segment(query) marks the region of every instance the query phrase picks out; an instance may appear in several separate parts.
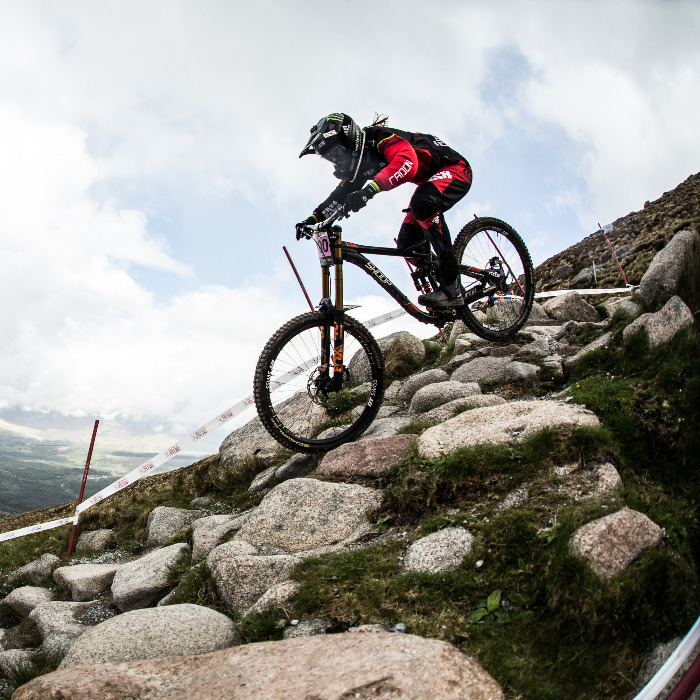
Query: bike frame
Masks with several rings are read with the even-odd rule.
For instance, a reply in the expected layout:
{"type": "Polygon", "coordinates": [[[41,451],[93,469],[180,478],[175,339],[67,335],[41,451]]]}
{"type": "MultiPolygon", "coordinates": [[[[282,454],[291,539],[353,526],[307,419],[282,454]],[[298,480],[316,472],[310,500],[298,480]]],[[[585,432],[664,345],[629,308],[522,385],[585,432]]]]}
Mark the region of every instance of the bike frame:
{"type": "MultiPolygon", "coordinates": [[[[326,312],[326,321],[321,330],[321,369],[324,374],[331,366],[330,348],[331,326],[335,342],[335,351],[332,359],[333,379],[326,388],[334,391],[342,386],[344,339],[343,328],[345,311],[343,293],[343,262],[347,261],[358,267],[374,280],[412,317],[423,323],[434,325],[440,328],[449,321],[459,318],[457,309],[449,308],[427,312],[416,307],[410,300],[365,254],[406,258],[405,252],[398,249],[365,245],[342,241],[342,228],[335,224],[327,234],[332,250],[319,255],[322,272],[322,298],[319,309],[326,312]],[[330,267],[334,267],[334,301],[331,301],[331,278],[330,267]]],[[[497,281],[497,274],[492,271],[460,265],[459,273],[481,281],[485,284],[497,281]]],[[[478,288],[465,294],[465,305],[496,291],[496,287],[492,289],[478,288]]],[[[433,259],[431,253],[414,252],[411,256],[421,262],[429,262],[433,259]]],[[[330,372],[325,375],[330,380],[330,372]]],[[[317,246],[320,239],[316,236],[317,246]]]]}

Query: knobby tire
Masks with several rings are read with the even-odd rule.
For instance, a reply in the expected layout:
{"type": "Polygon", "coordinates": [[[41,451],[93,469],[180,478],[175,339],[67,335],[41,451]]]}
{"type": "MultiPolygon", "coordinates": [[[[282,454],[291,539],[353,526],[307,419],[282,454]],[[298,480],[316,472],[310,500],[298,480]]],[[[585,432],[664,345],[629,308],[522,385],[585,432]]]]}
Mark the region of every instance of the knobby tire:
{"type": "Polygon", "coordinates": [[[254,378],[254,398],[258,414],[265,428],[280,444],[292,450],[310,453],[328,451],[356,438],[363,433],[375,418],[383,400],[385,384],[384,365],[380,348],[371,333],[359,322],[346,316],[344,324],[344,363],[348,369],[345,385],[341,392],[329,392],[327,397],[315,391],[314,380],[318,376],[321,348],[321,330],[327,318],[325,312],[308,312],[289,321],[270,338],[259,357],[254,378]],[[335,433],[319,439],[318,435],[329,427],[337,427],[335,433]],[[353,392],[352,389],[369,381],[368,391],[353,392]]]}
{"type": "MultiPolygon", "coordinates": [[[[456,239],[453,246],[459,265],[484,269],[489,267],[489,261],[498,257],[506,274],[506,282],[498,292],[506,297],[483,299],[465,305],[460,311],[462,319],[470,330],[485,339],[498,341],[511,338],[527,321],[534,300],[534,271],[527,247],[517,232],[503,221],[490,217],[482,217],[473,220],[463,227],[456,239]]],[[[461,280],[463,292],[479,288],[479,282],[462,273],[461,280]]]]}

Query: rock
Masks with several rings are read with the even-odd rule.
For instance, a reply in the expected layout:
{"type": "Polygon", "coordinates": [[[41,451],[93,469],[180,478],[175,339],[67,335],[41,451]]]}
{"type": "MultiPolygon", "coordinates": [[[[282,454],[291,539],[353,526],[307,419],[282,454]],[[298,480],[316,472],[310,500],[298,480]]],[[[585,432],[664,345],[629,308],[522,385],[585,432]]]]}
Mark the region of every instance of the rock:
{"type": "Polygon", "coordinates": [[[426,351],[422,341],[407,331],[399,331],[377,340],[384,358],[386,375],[391,378],[399,378],[407,375],[419,368],[424,363],[426,351]]]}
{"type": "Polygon", "coordinates": [[[582,322],[596,322],[600,321],[600,317],[597,311],[589,304],[576,292],[572,291],[562,295],[548,299],[542,306],[550,318],[560,322],[572,320],[582,322]]]}
{"type": "Polygon", "coordinates": [[[169,569],[180,563],[189,552],[189,545],[181,542],[161,549],[156,550],[132,562],[122,565],[115,575],[111,588],[115,603],[122,612],[152,606],[171,585],[168,579],[168,573],[169,569]]]}
{"type": "Polygon", "coordinates": [[[625,254],[630,251],[631,248],[629,244],[625,244],[617,248],[614,252],[614,256],[611,255],[610,262],[616,262],[615,259],[616,257],[619,262],[625,254]]]}
{"type": "Polygon", "coordinates": [[[458,413],[468,410],[504,404],[506,400],[499,396],[491,394],[484,395],[480,394],[460,399],[453,400],[422,415],[422,419],[429,423],[436,425],[444,422],[452,418],[458,413]]]}
{"type": "Polygon", "coordinates": [[[476,382],[465,382],[448,380],[426,386],[417,391],[410,403],[409,414],[416,414],[423,413],[453,400],[470,396],[481,394],[481,390],[479,386],[476,382]]]}
{"type": "Polygon", "coordinates": [[[388,387],[385,391],[384,399],[385,403],[388,402],[394,401],[402,385],[401,381],[395,380],[390,383],[388,387]]]}
{"type": "Polygon", "coordinates": [[[567,263],[563,263],[553,270],[550,280],[550,283],[552,283],[569,278],[574,273],[573,267],[567,263]]]}
{"type": "Polygon", "coordinates": [[[481,444],[511,444],[520,442],[541,428],[550,427],[566,434],[578,425],[595,426],[600,424],[595,414],[584,408],[555,401],[517,401],[485,408],[478,411],[467,411],[441,424],[427,430],[419,437],[418,450],[421,457],[432,459],[439,457],[441,453],[448,453],[456,449],[481,444]]]}
{"type": "Polygon", "coordinates": [[[190,503],[190,507],[191,506],[198,509],[205,508],[210,504],[212,500],[212,496],[204,496],[193,499],[190,503]]]}
{"type": "Polygon", "coordinates": [[[518,381],[529,381],[535,379],[541,370],[539,366],[528,363],[513,361],[505,367],[505,378],[507,382],[518,381]]]}
{"type": "Polygon", "coordinates": [[[555,354],[544,358],[543,363],[544,369],[550,370],[556,378],[563,378],[563,361],[561,355],[555,354]]]}
{"type": "Polygon", "coordinates": [[[574,554],[586,560],[594,571],[602,578],[608,580],[624,572],[630,564],[647,550],[658,545],[662,540],[663,530],[645,515],[636,511],[625,508],[617,512],[586,524],[574,533],[571,542],[571,549],[574,554]]]}
{"type": "Polygon", "coordinates": [[[38,559],[33,561],[28,564],[21,567],[8,576],[8,582],[12,583],[23,580],[30,584],[37,585],[41,583],[46,579],[50,579],[54,569],[60,565],[60,561],[59,557],[48,553],[43,555],[38,559]]]}
{"type": "Polygon", "coordinates": [[[0,652],[0,675],[9,678],[16,673],[20,673],[25,669],[34,667],[35,651],[31,650],[23,650],[14,649],[0,652]]]}
{"type": "Polygon", "coordinates": [[[533,325],[544,325],[553,323],[553,321],[547,314],[540,303],[534,301],[529,315],[525,325],[526,328],[533,325]]]}
{"type": "MultiPolygon", "coordinates": [[[[226,437],[219,447],[220,459],[222,465],[229,468],[241,459],[255,455],[264,460],[276,458],[282,452],[282,447],[267,431],[257,415],[243,426],[234,431],[226,437]]],[[[325,415],[325,411],[320,412],[325,415]]]]}
{"type": "Polygon", "coordinates": [[[75,552],[79,554],[98,552],[103,550],[114,541],[114,531],[111,529],[98,529],[98,530],[82,532],[77,542],[75,552]]]}
{"type": "Polygon", "coordinates": [[[495,345],[489,348],[484,348],[488,355],[492,357],[506,357],[515,355],[521,348],[517,344],[511,343],[512,344],[499,345],[495,345]]]}
{"type": "Polygon", "coordinates": [[[612,332],[606,332],[597,339],[588,344],[571,357],[566,358],[564,365],[567,373],[570,373],[582,358],[590,353],[606,347],[609,345],[612,339],[612,332]]]}
{"type": "Polygon", "coordinates": [[[556,468],[555,475],[563,478],[563,484],[551,487],[558,493],[563,495],[567,498],[575,500],[583,500],[601,498],[613,493],[622,487],[622,480],[616,468],[611,464],[607,462],[583,469],[577,464],[556,468]]]}
{"type": "MultiPolygon", "coordinates": [[[[683,640],[679,637],[666,643],[660,644],[655,647],[647,658],[641,678],[638,690],[639,693],[652,679],[671,655],[678,647],[683,640]]],[[[695,650],[691,653],[686,661],[657,696],[657,700],[665,700],[676,686],[695,660],[700,652],[700,646],[696,646],[695,650]]],[[[700,700],[700,685],[688,696],[688,700],[700,700]]]]}
{"type": "Polygon", "coordinates": [[[646,306],[651,309],[657,309],[667,302],[671,297],[677,295],[680,278],[686,261],[692,252],[694,243],[694,235],[689,231],[679,231],[662,250],[657,253],[640,281],[639,293],[646,306]]]}
{"type": "Polygon", "coordinates": [[[387,437],[395,435],[402,428],[411,422],[411,418],[406,415],[394,415],[387,418],[375,420],[359,439],[361,441],[382,437],[387,437]]]}
{"type": "Polygon", "coordinates": [[[385,473],[389,470],[403,458],[408,448],[415,440],[415,435],[406,434],[375,438],[348,443],[326,453],[317,470],[317,475],[345,478],[374,476],[385,473]]]}
{"type": "Polygon", "coordinates": [[[519,348],[515,354],[515,358],[522,357],[536,357],[543,358],[551,355],[556,346],[558,345],[551,336],[539,336],[537,339],[519,348]]]}
{"type": "Polygon", "coordinates": [[[693,325],[694,319],[692,312],[679,296],[675,296],[668,300],[661,310],[655,313],[647,313],[642,315],[626,327],[623,332],[623,339],[627,340],[632,334],[642,331],[646,332],[651,347],[655,347],[669,342],[678,331],[693,325]]]}
{"type": "Polygon", "coordinates": [[[264,470],[255,476],[248,489],[249,492],[255,492],[262,491],[267,488],[276,481],[275,472],[276,474],[277,468],[275,465],[264,470]]]}
{"type": "Polygon", "coordinates": [[[193,534],[192,563],[195,564],[203,560],[215,547],[219,545],[225,536],[241,527],[244,521],[239,516],[223,514],[204,517],[196,520],[192,523],[193,534]]]}
{"type": "Polygon", "coordinates": [[[216,582],[217,592],[220,598],[229,609],[241,615],[252,607],[264,593],[274,586],[288,580],[290,571],[301,559],[295,556],[285,555],[258,555],[242,554],[237,546],[240,542],[233,541],[216,547],[207,557],[207,568],[216,582]]]}
{"type": "Polygon", "coordinates": [[[82,602],[93,600],[109,588],[120,565],[112,564],[79,564],[71,566],[59,567],[53,572],[53,577],[56,584],[69,590],[74,601],[82,602]]]}
{"type": "Polygon", "coordinates": [[[183,509],[164,506],[158,506],[149,513],[147,521],[148,531],[148,536],[147,547],[153,547],[162,544],[166,539],[197,519],[205,515],[204,511],[183,509]]]}
{"type": "Polygon", "coordinates": [[[293,624],[285,629],[283,637],[286,639],[324,635],[332,625],[329,621],[321,619],[300,620],[297,625],[293,624]]]}
{"type": "Polygon", "coordinates": [[[23,586],[15,589],[0,602],[10,608],[20,616],[26,617],[31,613],[33,609],[39,605],[54,600],[54,594],[48,589],[42,587],[32,586],[23,586]]]}
{"type": "Polygon", "coordinates": [[[455,356],[454,356],[444,365],[446,372],[452,372],[462,365],[480,356],[484,356],[478,351],[469,351],[455,356]]]}
{"type": "Polygon", "coordinates": [[[642,312],[642,307],[631,299],[627,298],[616,298],[607,301],[603,305],[611,317],[618,311],[627,317],[633,319],[639,316],[642,312]]]}
{"type": "Polygon", "coordinates": [[[282,481],[305,476],[315,468],[315,456],[311,454],[298,453],[294,455],[275,471],[275,480],[282,481]]]}
{"type": "MultiPolygon", "coordinates": [[[[425,358],[425,348],[422,341],[407,331],[402,331],[377,339],[381,351],[384,359],[387,378],[399,378],[405,376],[420,367],[425,358]]],[[[348,365],[350,380],[355,383],[362,383],[370,380],[370,368],[364,351],[359,350],[353,357],[348,365]]]]}
{"type": "Polygon", "coordinates": [[[449,527],[419,539],[410,545],[404,558],[402,568],[405,573],[437,573],[457,570],[471,550],[475,539],[466,529],[455,527],[449,527]]]}
{"type": "Polygon", "coordinates": [[[280,484],[267,494],[256,511],[235,537],[255,545],[269,545],[282,548],[288,551],[303,551],[333,544],[355,541],[371,531],[372,527],[366,514],[376,512],[381,504],[383,495],[381,491],[356,485],[323,482],[313,479],[300,478],[287,481],[280,484]]]}
{"type": "Polygon", "coordinates": [[[299,581],[284,581],[273,586],[264,593],[248,610],[243,613],[243,618],[258,616],[267,612],[270,608],[277,607],[282,607],[290,603],[302,585],[299,581]]]}
{"type": "Polygon", "coordinates": [[[502,383],[506,381],[505,368],[512,360],[507,357],[478,357],[473,360],[457,368],[451,375],[451,380],[467,383],[476,382],[481,386],[502,383]]]}
{"type": "Polygon", "coordinates": [[[47,661],[52,664],[58,665],[66,655],[75,639],[64,635],[57,634],[50,635],[44,639],[41,647],[41,651],[47,661]]]}
{"type": "Polygon", "coordinates": [[[453,324],[448,337],[448,342],[456,339],[460,335],[464,334],[468,332],[468,330],[463,320],[456,320],[453,324]]]}
{"type": "Polygon", "coordinates": [[[592,268],[585,268],[578,272],[568,284],[568,289],[590,289],[594,281],[594,274],[592,268]]]}
{"type": "Polygon", "coordinates": [[[205,654],[241,644],[240,636],[237,626],[226,616],[209,608],[191,604],[182,604],[127,612],[102,623],[85,632],[72,646],[60,665],[61,669],[76,665],[113,663],[156,658],[205,654]]]}
{"type": "Polygon", "coordinates": [[[524,484],[508,493],[499,505],[498,510],[502,512],[506,510],[516,508],[528,501],[530,496],[528,484],[524,484]]]}
{"type": "Polygon", "coordinates": [[[432,369],[410,376],[401,387],[397,394],[397,400],[406,403],[410,402],[413,397],[418,390],[433,383],[442,382],[448,379],[449,377],[446,371],[441,369],[432,369]]]}
{"type": "Polygon", "coordinates": [[[455,338],[454,354],[457,355],[471,350],[475,350],[489,344],[489,341],[475,334],[475,333],[468,332],[461,334],[455,338]]]}
{"type": "Polygon", "coordinates": [[[316,636],[240,646],[200,656],[157,659],[117,664],[66,668],[34,679],[16,691],[13,700],[36,700],[40,698],[55,698],[121,700],[125,697],[175,700],[241,698],[310,698],[321,699],[361,697],[456,700],[502,700],[504,696],[498,684],[477,662],[446,642],[405,634],[394,634],[378,631],[359,631],[352,633],[316,636]]]}
{"type": "Polygon", "coordinates": [[[29,619],[35,623],[41,636],[42,640],[54,635],[63,636],[71,639],[75,639],[84,633],[91,625],[81,617],[92,607],[92,603],[84,602],[75,602],[53,601],[38,605],[29,615],[29,619]]]}

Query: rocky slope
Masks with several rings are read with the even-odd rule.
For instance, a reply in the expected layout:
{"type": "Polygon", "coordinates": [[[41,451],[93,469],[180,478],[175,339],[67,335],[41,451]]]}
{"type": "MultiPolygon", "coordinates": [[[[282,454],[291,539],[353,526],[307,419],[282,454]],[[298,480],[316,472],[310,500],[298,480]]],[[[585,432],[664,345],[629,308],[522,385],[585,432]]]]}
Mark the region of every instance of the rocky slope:
{"type": "Polygon", "coordinates": [[[691,232],[681,232],[649,267],[637,295],[610,299],[597,311],[575,292],[538,304],[530,324],[508,344],[488,343],[455,324],[446,347],[402,333],[383,343],[386,355],[399,351],[411,370],[393,378],[377,420],[360,439],[317,458],[284,452],[255,419],[225,439],[219,454],[187,469],[142,480],[85,513],[77,553],[70,561],[64,557],[67,532],[54,531],[0,544],[0,687],[15,698],[220,697],[594,698],[629,697],[639,686],[647,652],[687,630],[698,610],[698,525],[690,505],[699,493],[689,471],[698,467],[692,425],[696,412],[699,295],[696,288],[697,244],[691,232]]]}
{"type": "MultiPolygon", "coordinates": [[[[700,173],[690,176],[673,190],[665,193],[656,200],[645,202],[642,209],[619,218],[613,222],[613,229],[608,238],[621,263],[629,284],[637,285],[654,255],[665,246],[675,233],[683,229],[700,232],[700,173]]],[[[624,282],[603,235],[600,231],[596,231],[578,243],[545,261],[535,269],[539,290],[567,289],[578,274],[596,264],[597,288],[614,288],[624,286],[624,282]]],[[[592,273],[585,284],[574,285],[580,288],[594,286],[592,273]]]]}

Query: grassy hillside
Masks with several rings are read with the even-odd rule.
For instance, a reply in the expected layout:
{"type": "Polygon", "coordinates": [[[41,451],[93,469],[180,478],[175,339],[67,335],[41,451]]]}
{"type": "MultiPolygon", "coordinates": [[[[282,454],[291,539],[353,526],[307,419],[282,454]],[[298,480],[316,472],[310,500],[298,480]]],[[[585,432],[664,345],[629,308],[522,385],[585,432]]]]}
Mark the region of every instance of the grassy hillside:
{"type": "MultiPolygon", "coordinates": [[[[366,622],[405,626],[407,632],[448,641],[477,660],[503,686],[507,699],[539,700],[632,698],[646,657],[656,644],[686,633],[700,612],[700,525],[698,521],[700,458],[700,337],[696,324],[659,349],[650,349],[643,335],[623,340],[622,332],[629,321],[619,314],[611,319],[612,343],[584,358],[565,384],[546,374],[537,380],[496,390],[507,398],[546,397],[566,389],[575,403],[584,404],[600,417],[601,427],[575,430],[569,439],[546,428],[518,446],[465,448],[433,460],[421,459],[413,450],[388,474],[367,480],[367,485],[383,489],[387,498],[369,539],[345,552],[306,560],[291,573],[303,586],[291,605],[254,619],[237,619],[219,598],[204,564],[189,568],[189,562],[171,573],[176,603],[190,602],[211,607],[238,620],[245,643],[278,639],[292,619],[323,617],[337,633],[366,622]],[[570,551],[571,536],[581,525],[626,507],[643,512],[666,531],[664,541],[611,581],[604,581],[570,551]],[[399,562],[412,540],[450,525],[464,526],[476,537],[473,551],[457,571],[445,574],[402,574],[399,562]],[[622,476],[623,489],[602,499],[579,499],[551,475],[553,466],[575,463],[582,466],[598,461],[613,462],[622,476]],[[526,485],[531,497],[512,508],[502,508],[504,496],[526,485]]],[[[90,510],[80,520],[80,530],[113,527],[118,535],[113,547],[138,553],[144,549],[147,514],[158,505],[187,507],[191,499],[205,494],[213,496],[212,512],[241,511],[259,503],[263,495],[246,491],[254,475],[270,464],[251,458],[227,466],[214,456],[185,469],[145,478],[90,510]]],[[[69,527],[0,544],[0,596],[10,589],[6,574],[47,551],[65,557],[69,527]]],[[[696,249],[683,277],[680,294],[697,318],[700,313],[700,250],[696,249]]],[[[48,519],[45,510],[0,523],[2,530],[48,519]]],[[[441,366],[451,358],[452,349],[430,345],[429,366],[441,366]]],[[[192,540],[191,528],[185,528],[166,543],[192,540]]],[[[604,330],[588,324],[580,330],[591,340],[604,330]]],[[[419,433],[429,426],[416,422],[404,430],[419,433]]],[[[0,625],[13,622],[0,605],[0,625]]]]}

